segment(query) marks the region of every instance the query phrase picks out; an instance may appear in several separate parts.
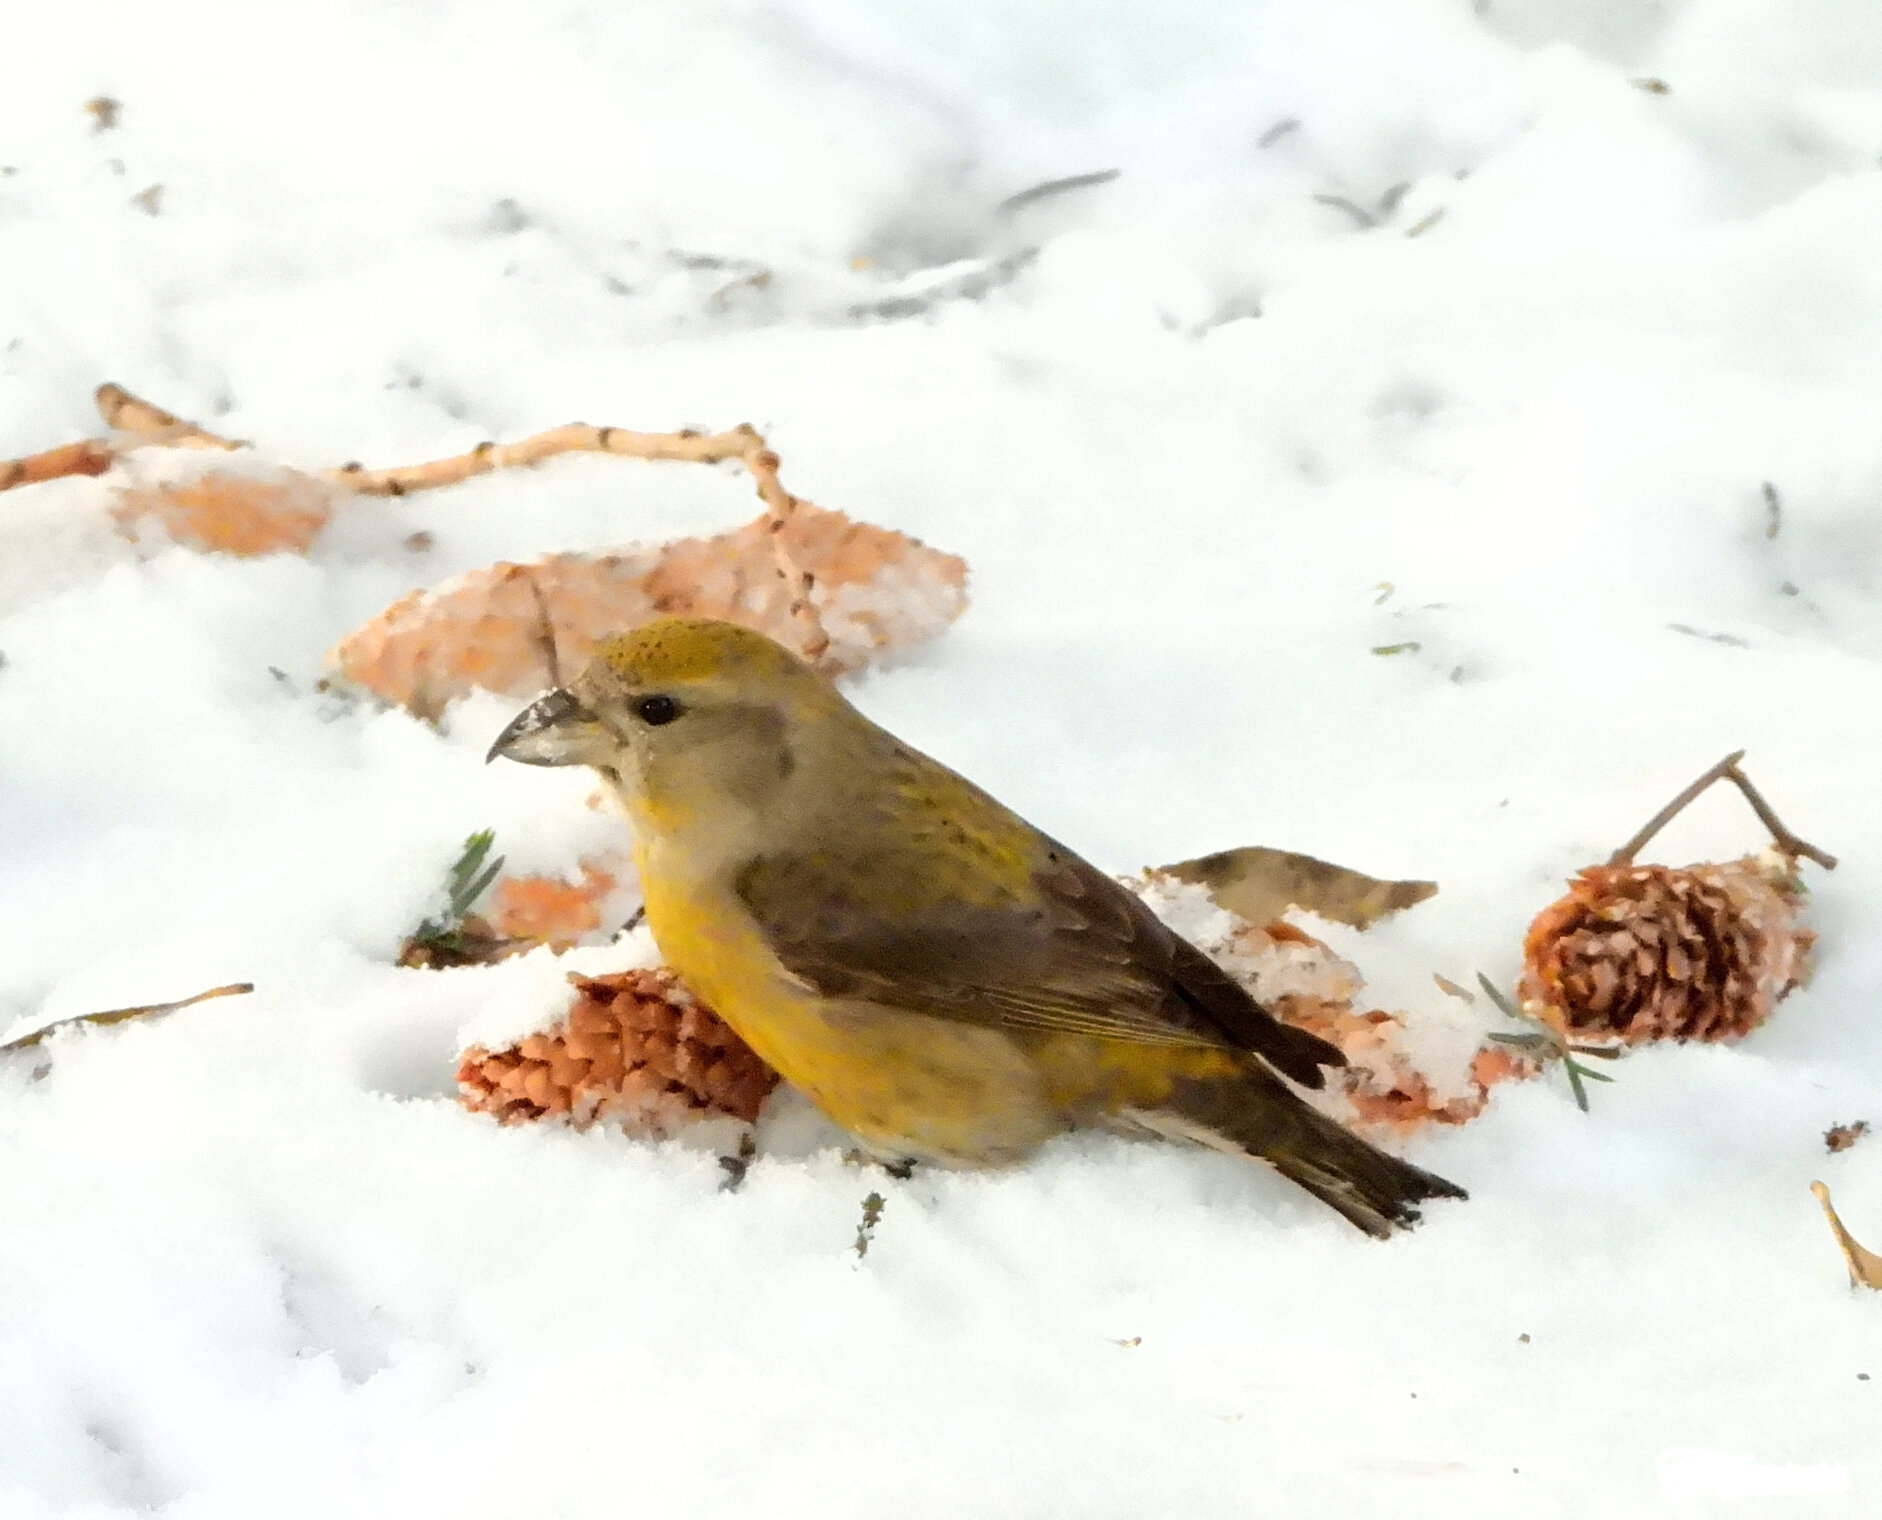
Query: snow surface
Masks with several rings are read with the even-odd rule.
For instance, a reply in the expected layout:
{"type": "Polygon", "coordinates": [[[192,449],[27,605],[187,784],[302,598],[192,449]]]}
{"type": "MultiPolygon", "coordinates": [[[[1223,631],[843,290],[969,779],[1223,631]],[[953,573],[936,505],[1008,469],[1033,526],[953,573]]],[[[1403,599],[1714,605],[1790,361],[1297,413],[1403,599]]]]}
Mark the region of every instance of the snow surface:
{"type": "MultiPolygon", "coordinates": [[[[1844,858],[1814,882],[1820,975],[1742,1046],[1636,1054],[1581,1115],[1558,1076],[1500,1092],[1486,1117],[1414,1149],[1473,1196],[1380,1246],[1261,1169],[1177,1148],[1078,1137],[1015,1174],[882,1177],[843,1164],[838,1138],[786,1104],[742,1190],[725,1194],[712,1145],[496,1126],[451,1101],[459,1030],[554,1004],[565,968],[544,954],[492,969],[417,973],[390,964],[467,832],[493,826],[513,863],[555,869],[619,836],[576,776],[480,762],[513,703],[466,702],[441,732],[316,691],[324,649],[402,592],[493,560],[735,526],[754,510],[737,473],[587,458],[345,511],[310,555],[241,562],[120,542],[98,481],[64,480],[0,497],[0,1027],[254,980],[257,993],[0,1057],[0,1515],[821,1516],[1874,1515],[1882,1492],[1882,1300],[1851,1292],[1806,1184],[1822,1176],[1857,1235],[1882,1246],[1882,1140],[1826,1156],[1825,1126],[1879,1113],[1882,705],[1882,12],[1865,0],[1060,0],[524,5],[406,0],[15,4],[0,99],[0,457],[90,434],[101,379],[306,464],[411,461],[567,421],[763,428],[798,492],[966,555],[974,605],[943,639],[852,684],[863,706],[1112,870],[1258,841],[1444,884],[1438,899],[1349,944],[1389,1006],[1431,1007],[1434,973],[1510,981],[1527,918],[1695,773],[1736,747],[1792,826],[1844,858]],[[1040,181],[1116,169],[1115,179],[1009,204],[1040,181]],[[870,1190],[887,1199],[866,1258],[851,1247],[870,1190]],[[119,98],[121,124],[98,133],[82,102],[119,98]]],[[[1662,859],[1725,858],[1763,842],[1735,797],[1714,795],[1664,838],[1662,859]]]]}

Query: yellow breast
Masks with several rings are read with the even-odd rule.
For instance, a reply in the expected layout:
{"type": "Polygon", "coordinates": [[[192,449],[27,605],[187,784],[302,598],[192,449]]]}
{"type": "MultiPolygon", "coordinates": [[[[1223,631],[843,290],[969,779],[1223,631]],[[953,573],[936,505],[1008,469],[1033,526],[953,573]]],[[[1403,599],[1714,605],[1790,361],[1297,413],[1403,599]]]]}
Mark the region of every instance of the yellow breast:
{"type": "Polygon", "coordinates": [[[875,1005],[824,999],[792,977],[773,954],[745,906],[729,891],[667,872],[642,849],[641,872],[648,921],[663,956],[697,996],[728,1022],[759,1055],[838,1124],[883,1156],[910,1156],[956,1164],[997,1165],[1018,1161],[1067,1125],[1048,1095],[1048,1084],[1027,1051],[1005,1031],[875,1005]]]}
{"type": "Polygon", "coordinates": [[[1178,1078],[1227,1076],[1240,1066],[1235,1052],[1204,1047],[1163,1046],[996,1027],[875,1004],[823,998],[790,974],[769,947],[758,924],[734,892],[685,872],[684,864],[643,845],[638,854],[648,921],[663,956],[697,996],[728,1022],[761,1057],[837,1123],[883,1157],[907,1156],[961,1165],[994,1166],[1019,1161],[1057,1133],[1134,1108],[1159,1106],[1178,1078]]]}

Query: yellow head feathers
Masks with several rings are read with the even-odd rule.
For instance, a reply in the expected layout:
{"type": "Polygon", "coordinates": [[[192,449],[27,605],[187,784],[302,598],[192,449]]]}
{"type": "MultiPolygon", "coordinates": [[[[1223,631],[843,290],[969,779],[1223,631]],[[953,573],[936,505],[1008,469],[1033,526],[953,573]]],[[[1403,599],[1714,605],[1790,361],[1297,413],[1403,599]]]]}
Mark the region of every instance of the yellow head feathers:
{"type": "Polygon", "coordinates": [[[795,677],[808,671],[803,662],[771,638],[748,628],[716,620],[664,617],[601,643],[594,657],[627,686],[647,687],[722,679],[735,682],[795,677]]]}

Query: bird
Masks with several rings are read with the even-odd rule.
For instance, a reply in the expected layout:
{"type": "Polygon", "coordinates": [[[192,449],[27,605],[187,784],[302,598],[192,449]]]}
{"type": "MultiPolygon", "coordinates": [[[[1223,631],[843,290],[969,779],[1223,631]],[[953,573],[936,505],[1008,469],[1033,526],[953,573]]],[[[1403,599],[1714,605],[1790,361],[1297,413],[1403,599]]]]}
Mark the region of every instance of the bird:
{"type": "Polygon", "coordinates": [[[631,821],[646,920],[663,959],[749,1046],[878,1161],[975,1168],[1013,1167],[1068,1130],[1094,1128],[1161,1137],[1263,1160],[1373,1237],[1414,1225],[1424,1200],[1467,1197],[1463,1188],[1373,1146],[1309,1104],[1289,1084],[1316,1090],[1345,1059],[1336,1046],[1278,1019],[1201,950],[1165,925],[1135,894],[954,771],[869,720],[822,674],[769,636],[729,621],[663,617],[601,642],[580,675],[529,704],[497,737],[486,758],[594,769],[631,821]]]}

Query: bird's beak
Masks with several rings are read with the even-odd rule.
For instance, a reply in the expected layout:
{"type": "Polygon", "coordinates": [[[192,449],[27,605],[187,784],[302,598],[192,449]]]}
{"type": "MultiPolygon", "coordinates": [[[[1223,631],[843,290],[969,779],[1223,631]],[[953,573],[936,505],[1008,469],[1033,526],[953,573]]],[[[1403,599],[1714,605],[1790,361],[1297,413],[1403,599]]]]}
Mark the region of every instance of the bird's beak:
{"type": "Polygon", "coordinates": [[[487,753],[487,762],[500,756],[521,763],[546,766],[589,764],[605,760],[617,748],[613,734],[566,689],[554,688],[521,712],[499,735],[487,753]]]}

